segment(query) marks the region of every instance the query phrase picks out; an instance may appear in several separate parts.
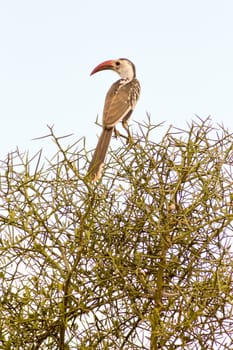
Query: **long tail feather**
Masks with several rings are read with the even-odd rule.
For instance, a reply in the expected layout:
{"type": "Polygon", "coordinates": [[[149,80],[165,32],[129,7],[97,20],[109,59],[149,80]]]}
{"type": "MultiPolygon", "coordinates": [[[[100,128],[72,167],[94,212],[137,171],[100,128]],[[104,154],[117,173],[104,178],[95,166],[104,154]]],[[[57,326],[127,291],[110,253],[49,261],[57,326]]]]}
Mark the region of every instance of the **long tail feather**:
{"type": "Polygon", "coordinates": [[[104,128],[101,134],[90,164],[88,170],[88,174],[92,180],[93,181],[97,181],[101,176],[104,163],[108,149],[110,142],[112,136],[113,128],[108,129],[104,128]]]}

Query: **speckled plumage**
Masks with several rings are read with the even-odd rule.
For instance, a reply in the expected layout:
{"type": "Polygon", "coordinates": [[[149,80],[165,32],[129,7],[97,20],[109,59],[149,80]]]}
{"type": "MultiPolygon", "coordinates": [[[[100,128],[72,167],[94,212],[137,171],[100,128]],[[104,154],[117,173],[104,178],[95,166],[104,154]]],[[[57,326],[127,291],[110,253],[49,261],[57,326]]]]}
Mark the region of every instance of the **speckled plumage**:
{"type": "Polygon", "coordinates": [[[94,182],[101,177],[102,170],[113,131],[114,128],[117,123],[122,122],[123,126],[128,130],[127,122],[138,100],[140,92],[140,85],[135,76],[135,68],[132,62],[127,59],[119,59],[104,62],[96,67],[92,72],[92,74],[105,69],[111,69],[118,73],[121,77],[121,79],[115,82],[111,87],[106,95],[103,113],[103,130],[100,137],[88,170],[89,175],[94,182]]]}

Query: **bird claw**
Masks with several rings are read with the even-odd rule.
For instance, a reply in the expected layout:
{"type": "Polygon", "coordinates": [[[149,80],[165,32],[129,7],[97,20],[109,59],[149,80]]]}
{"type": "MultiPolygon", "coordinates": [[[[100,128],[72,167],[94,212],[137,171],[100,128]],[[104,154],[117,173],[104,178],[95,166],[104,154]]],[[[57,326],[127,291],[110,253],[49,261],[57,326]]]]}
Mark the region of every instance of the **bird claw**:
{"type": "Polygon", "coordinates": [[[114,127],[114,137],[116,138],[122,136],[118,130],[117,131],[116,127],[114,127]]]}
{"type": "Polygon", "coordinates": [[[130,133],[127,138],[127,142],[128,144],[132,144],[133,142],[133,138],[130,133]]]}
{"type": "Polygon", "coordinates": [[[114,127],[114,136],[115,138],[120,137],[121,137],[127,140],[127,143],[132,143],[133,141],[133,139],[129,131],[130,130],[127,130],[128,136],[125,135],[121,133],[114,127]]]}
{"type": "Polygon", "coordinates": [[[115,127],[114,129],[114,136],[115,138],[120,137],[127,138],[125,139],[129,138],[123,134],[121,134],[115,127]]]}

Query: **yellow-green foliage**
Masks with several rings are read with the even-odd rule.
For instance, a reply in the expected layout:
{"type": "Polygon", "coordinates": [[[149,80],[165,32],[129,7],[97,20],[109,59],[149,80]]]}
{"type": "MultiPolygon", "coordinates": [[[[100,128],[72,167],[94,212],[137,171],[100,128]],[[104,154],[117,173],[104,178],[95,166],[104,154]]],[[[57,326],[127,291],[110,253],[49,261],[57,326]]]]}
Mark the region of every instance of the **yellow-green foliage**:
{"type": "Polygon", "coordinates": [[[39,151],[34,157],[17,151],[10,154],[0,164],[0,228],[1,232],[0,253],[0,349],[52,349],[125,349],[216,349],[220,350],[233,348],[232,319],[232,222],[233,216],[232,135],[221,126],[214,128],[209,118],[203,121],[197,117],[184,131],[171,126],[167,131],[163,125],[152,125],[149,119],[144,125],[138,124],[134,126],[133,141],[126,145],[124,137],[114,142],[107,159],[102,180],[91,184],[86,176],[90,154],[86,151],[85,140],[80,140],[68,146],[69,138],[58,138],[50,127],[50,136],[58,151],[50,161],[44,159],[39,151]]]}

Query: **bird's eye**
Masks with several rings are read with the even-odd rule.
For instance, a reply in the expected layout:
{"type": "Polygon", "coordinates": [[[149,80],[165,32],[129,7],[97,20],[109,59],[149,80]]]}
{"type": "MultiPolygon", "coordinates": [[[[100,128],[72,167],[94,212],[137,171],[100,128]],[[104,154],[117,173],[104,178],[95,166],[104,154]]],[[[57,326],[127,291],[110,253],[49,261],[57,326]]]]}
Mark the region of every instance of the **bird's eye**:
{"type": "Polygon", "coordinates": [[[116,61],[116,66],[119,67],[120,66],[120,62],[118,61],[116,61]]]}

